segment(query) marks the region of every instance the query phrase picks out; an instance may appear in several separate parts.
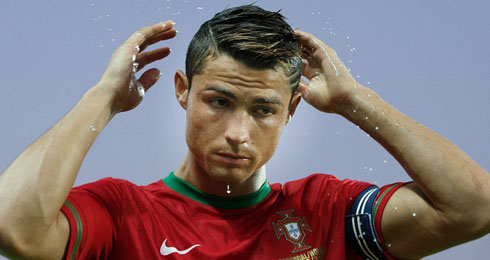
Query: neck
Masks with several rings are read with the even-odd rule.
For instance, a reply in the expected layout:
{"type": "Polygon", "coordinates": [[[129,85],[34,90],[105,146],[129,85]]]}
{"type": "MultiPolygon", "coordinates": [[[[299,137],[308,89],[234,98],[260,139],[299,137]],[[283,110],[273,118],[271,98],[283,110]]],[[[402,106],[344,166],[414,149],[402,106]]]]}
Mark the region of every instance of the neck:
{"type": "Polygon", "coordinates": [[[175,176],[184,180],[202,192],[218,196],[227,197],[235,197],[242,196],[253,193],[259,190],[260,188],[266,180],[265,165],[256,170],[244,180],[237,182],[229,183],[225,180],[217,180],[213,178],[211,173],[206,172],[195,160],[190,152],[188,152],[182,164],[177,171],[174,172],[175,176]],[[227,185],[229,185],[229,189],[227,189],[227,185]],[[231,191],[228,194],[227,190],[231,191]]]}

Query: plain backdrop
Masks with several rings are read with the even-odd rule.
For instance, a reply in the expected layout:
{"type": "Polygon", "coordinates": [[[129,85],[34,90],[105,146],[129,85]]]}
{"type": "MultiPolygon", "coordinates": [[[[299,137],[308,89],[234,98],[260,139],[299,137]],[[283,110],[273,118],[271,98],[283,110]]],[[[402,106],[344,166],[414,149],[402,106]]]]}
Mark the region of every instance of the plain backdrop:
{"type": "MultiPolygon", "coordinates": [[[[161,21],[173,19],[179,32],[177,37],[157,46],[170,45],[173,54],[153,65],[163,71],[163,77],[146,96],[144,102],[134,111],[117,115],[99,137],[84,161],[76,185],[93,181],[108,176],[127,179],[137,184],[146,184],[162,178],[179,166],[186,152],[184,137],[185,113],[176,102],[173,87],[173,75],[177,69],[184,69],[184,58],[188,43],[200,24],[225,8],[253,2],[249,1],[158,0],[28,1],[2,0],[0,4],[1,59],[0,66],[0,170],[4,170],[21,151],[62,117],[101,76],[113,51],[138,28],[161,21]]],[[[490,67],[490,1],[390,1],[304,0],[300,1],[260,0],[256,4],[272,11],[282,10],[292,27],[313,33],[334,48],[356,79],[362,84],[371,88],[399,110],[442,135],[460,147],[485,169],[490,171],[490,75],[487,71],[490,67]]],[[[284,182],[304,177],[314,172],[330,173],[339,177],[367,181],[380,185],[409,180],[403,169],[381,146],[354,125],[340,116],[318,112],[303,101],[291,122],[285,129],[276,153],[267,166],[269,183],[284,182]]],[[[490,259],[490,235],[432,256],[425,259],[490,259]]]]}

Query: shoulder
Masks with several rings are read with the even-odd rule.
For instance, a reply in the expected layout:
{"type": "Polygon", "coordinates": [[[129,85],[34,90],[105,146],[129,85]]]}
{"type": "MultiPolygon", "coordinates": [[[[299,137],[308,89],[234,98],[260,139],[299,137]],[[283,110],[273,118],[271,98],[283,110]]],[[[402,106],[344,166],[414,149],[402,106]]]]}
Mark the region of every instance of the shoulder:
{"type": "Polygon", "coordinates": [[[342,180],[333,175],[321,173],[315,173],[303,178],[285,183],[282,188],[284,192],[297,192],[306,188],[313,192],[323,192],[329,190],[341,192],[354,193],[359,193],[366,188],[374,185],[369,183],[365,182],[348,179],[342,180]]]}

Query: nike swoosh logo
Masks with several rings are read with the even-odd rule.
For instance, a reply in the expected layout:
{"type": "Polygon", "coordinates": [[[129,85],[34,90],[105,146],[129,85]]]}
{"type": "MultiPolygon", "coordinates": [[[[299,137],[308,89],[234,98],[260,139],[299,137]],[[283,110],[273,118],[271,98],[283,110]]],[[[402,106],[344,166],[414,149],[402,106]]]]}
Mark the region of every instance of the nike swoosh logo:
{"type": "Polygon", "coordinates": [[[192,246],[187,249],[181,251],[174,247],[168,247],[166,244],[167,239],[165,239],[161,246],[160,251],[161,255],[165,256],[169,255],[173,253],[177,253],[181,255],[182,255],[186,254],[196,247],[200,246],[202,245],[197,244],[192,246]]]}

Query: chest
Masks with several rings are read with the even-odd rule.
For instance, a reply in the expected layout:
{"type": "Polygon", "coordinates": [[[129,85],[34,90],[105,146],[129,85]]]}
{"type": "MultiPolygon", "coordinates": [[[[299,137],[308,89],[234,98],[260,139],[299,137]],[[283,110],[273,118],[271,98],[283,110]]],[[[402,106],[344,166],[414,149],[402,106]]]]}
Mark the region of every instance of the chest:
{"type": "Polygon", "coordinates": [[[249,210],[216,210],[204,205],[191,206],[184,204],[172,203],[143,208],[135,208],[133,212],[126,212],[126,216],[120,226],[115,239],[113,253],[114,259],[345,259],[345,235],[343,218],[337,218],[331,214],[327,216],[318,214],[315,210],[307,209],[298,204],[278,201],[264,207],[259,207],[249,210]],[[135,250],[126,250],[131,246],[135,250]]]}

